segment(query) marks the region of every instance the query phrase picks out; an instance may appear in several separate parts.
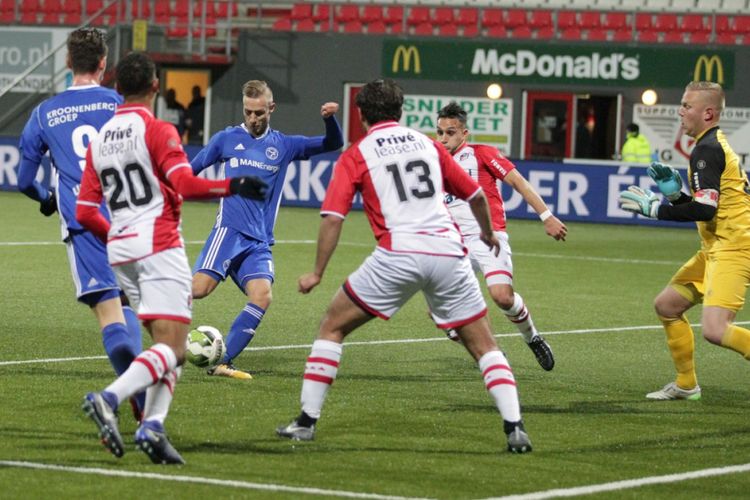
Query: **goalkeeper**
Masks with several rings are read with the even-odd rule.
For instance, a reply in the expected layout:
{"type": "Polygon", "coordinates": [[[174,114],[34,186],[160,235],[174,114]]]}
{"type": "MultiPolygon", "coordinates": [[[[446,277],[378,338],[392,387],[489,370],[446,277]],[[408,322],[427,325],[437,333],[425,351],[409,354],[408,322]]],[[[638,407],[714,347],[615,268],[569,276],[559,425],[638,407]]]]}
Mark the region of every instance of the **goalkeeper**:
{"type": "Polygon", "coordinates": [[[681,191],[682,179],[674,168],[654,162],[647,172],[670,203],[661,205],[653,192],[633,186],[619,194],[620,208],[654,219],[695,222],[701,239],[701,249],[679,269],[668,285],[655,299],[655,310],[665,329],[669,348],[677,373],[676,380],[645,397],[652,400],[700,399],[701,393],[695,370],[693,333],[684,313],[698,303],[703,303],[701,326],[704,338],[714,344],[733,350],[750,360],[750,331],[733,324],[737,312],[742,308],[747,287],[750,282],[750,192],[747,176],[740,166],[738,157],[728,144],[726,136],[718,125],[724,105],[724,92],[719,84],[708,82],[691,82],[686,88],[682,98],[679,114],[684,132],[696,141],[690,157],[688,174],[690,195],[681,191]]]}

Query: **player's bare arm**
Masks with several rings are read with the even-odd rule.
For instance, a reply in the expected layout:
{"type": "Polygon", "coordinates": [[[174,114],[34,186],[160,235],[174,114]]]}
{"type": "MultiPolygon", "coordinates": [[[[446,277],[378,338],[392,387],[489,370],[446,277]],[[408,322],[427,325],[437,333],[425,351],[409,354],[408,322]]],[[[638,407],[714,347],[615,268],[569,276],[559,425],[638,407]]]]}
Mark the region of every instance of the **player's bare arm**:
{"type": "Polygon", "coordinates": [[[322,105],[321,110],[321,115],[323,118],[327,118],[333,115],[338,112],[339,108],[339,104],[335,102],[327,102],[322,105]]]}
{"type": "Polygon", "coordinates": [[[298,279],[298,288],[299,292],[305,294],[310,292],[313,288],[319,284],[321,280],[330,259],[337,245],[341,232],[344,220],[343,218],[333,215],[324,215],[321,220],[319,231],[317,248],[315,266],[313,272],[304,274],[298,279]]]}
{"type": "Polygon", "coordinates": [[[567,228],[564,223],[551,213],[546,204],[524,177],[517,170],[513,170],[502,180],[520,194],[523,198],[535,211],[539,215],[543,222],[546,234],[559,241],[565,241],[567,234],[567,228]]]}

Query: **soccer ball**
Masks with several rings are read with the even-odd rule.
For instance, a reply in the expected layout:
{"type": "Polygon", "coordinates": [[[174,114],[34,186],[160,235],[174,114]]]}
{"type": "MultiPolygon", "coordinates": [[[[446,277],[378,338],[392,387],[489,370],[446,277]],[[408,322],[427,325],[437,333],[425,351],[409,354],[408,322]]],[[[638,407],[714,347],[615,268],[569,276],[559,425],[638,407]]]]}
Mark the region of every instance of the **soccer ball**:
{"type": "Polygon", "coordinates": [[[222,358],[225,352],[225,344],[222,336],[218,329],[213,327],[204,325],[196,328],[188,334],[186,350],[186,359],[192,364],[199,367],[204,367],[211,366],[219,362],[222,358]]]}

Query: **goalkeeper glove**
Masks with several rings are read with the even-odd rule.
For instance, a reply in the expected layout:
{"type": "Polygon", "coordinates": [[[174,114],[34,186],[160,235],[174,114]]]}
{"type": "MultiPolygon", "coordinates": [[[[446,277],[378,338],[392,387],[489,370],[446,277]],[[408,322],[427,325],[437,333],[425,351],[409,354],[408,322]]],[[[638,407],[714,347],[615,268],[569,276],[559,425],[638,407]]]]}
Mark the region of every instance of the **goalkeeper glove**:
{"type": "Polygon", "coordinates": [[[229,187],[231,194],[256,200],[263,200],[265,197],[269,186],[257,176],[246,176],[244,177],[236,177],[231,179],[229,187]]]}
{"type": "Polygon", "coordinates": [[[47,217],[51,216],[53,214],[57,211],[56,195],[53,191],[49,191],[49,197],[45,200],[41,201],[39,209],[40,213],[47,217]]]}
{"type": "Polygon", "coordinates": [[[674,168],[668,165],[657,162],[653,162],[647,170],[648,175],[655,181],[661,193],[670,201],[675,201],[680,198],[682,183],[682,179],[678,171],[674,168]]]}
{"type": "Polygon", "coordinates": [[[622,191],[619,195],[619,201],[620,207],[624,210],[645,216],[651,218],[657,218],[658,210],[660,204],[658,199],[652,191],[643,189],[637,186],[630,186],[627,191],[622,191]]]}

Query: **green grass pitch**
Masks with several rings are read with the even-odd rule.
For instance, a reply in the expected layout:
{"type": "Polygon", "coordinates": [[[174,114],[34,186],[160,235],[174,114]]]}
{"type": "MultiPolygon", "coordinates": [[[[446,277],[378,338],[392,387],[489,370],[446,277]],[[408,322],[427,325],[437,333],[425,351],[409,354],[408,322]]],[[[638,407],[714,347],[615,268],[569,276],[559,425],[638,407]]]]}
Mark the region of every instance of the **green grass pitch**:
{"type": "MultiPolygon", "coordinates": [[[[547,237],[539,221],[509,221],[516,289],[524,296],[536,323],[553,347],[558,362],[553,372],[543,372],[509,322],[492,305],[490,319],[517,378],[526,425],[535,451],[522,457],[507,454],[500,420],[469,355],[430,324],[422,297],[416,297],[390,321],[374,320],[350,336],[314,442],[298,444],[276,438],[274,429],[298,413],[302,368],[326,305],[345,278],[371,251],[375,243],[363,213],[353,213],[347,220],[340,245],[319,288],[305,297],[296,291],[296,277],[312,268],[319,217],[316,210],[282,208],[276,230],[274,301],[250,347],[235,363],[256,376],[252,382],[210,378],[194,366],[185,367],[167,423],[171,439],[188,463],[181,467],[155,466],[131,445],[135,425],[128,410],[121,415],[121,429],[128,448],[122,460],[115,459],[99,445],[93,424],[79,410],[84,393],[102,389],[113,378],[93,315],[76,302],[56,217],[43,219],[35,204],[18,193],[0,193],[0,307],[2,402],[0,413],[0,493],[3,498],[207,498],[408,498],[473,499],[538,493],[525,498],[554,498],[550,490],[581,487],[589,498],[747,498],[750,474],[743,472],[650,484],[644,478],[744,465],[750,462],[750,388],[747,362],[734,353],[707,344],[696,327],[697,367],[704,398],[698,402],[648,402],[643,396],[674,378],[663,334],[652,311],[652,300],[679,265],[699,247],[696,231],[570,223],[568,241],[560,244],[547,237]],[[611,491],[584,488],[628,480],[635,482],[611,486],[611,491]]],[[[246,301],[232,283],[224,283],[211,296],[194,304],[194,325],[209,324],[225,332],[246,301]]],[[[185,203],[183,231],[192,263],[212,224],[216,206],[211,203],[185,203]]],[[[688,314],[693,323],[699,322],[700,307],[688,314]]],[[[739,312],[738,321],[750,320],[747,312],[739,312]]]]}

